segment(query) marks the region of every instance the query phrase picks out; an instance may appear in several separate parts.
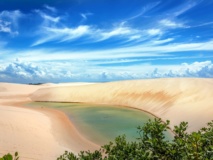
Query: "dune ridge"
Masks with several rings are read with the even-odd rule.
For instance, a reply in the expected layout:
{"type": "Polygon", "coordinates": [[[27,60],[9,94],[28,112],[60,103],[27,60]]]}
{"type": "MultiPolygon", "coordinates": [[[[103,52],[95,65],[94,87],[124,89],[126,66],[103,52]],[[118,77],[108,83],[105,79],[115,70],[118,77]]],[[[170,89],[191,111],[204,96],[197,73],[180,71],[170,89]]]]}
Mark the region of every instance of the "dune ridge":
{"type": "Polygon", "coordinates": [[[189,127],[188,132],[197,130],[206,125],[206,123],[213,119],[213,100],[212,102],[213,94],[213,79],[180,78],[172,79],[160,79],[138,80],[126,81],[103,83],[80,86],[66,86],[46,88],[39,89],[30,96],[32,101],[59,102],[75,102],[92,103],[105,104],[126,106],[135,108],[143,110],[151,113],[165,120],[171,120],[171,126],[178,125],[181,121],[185,121],[189,122],[189,127]]]}

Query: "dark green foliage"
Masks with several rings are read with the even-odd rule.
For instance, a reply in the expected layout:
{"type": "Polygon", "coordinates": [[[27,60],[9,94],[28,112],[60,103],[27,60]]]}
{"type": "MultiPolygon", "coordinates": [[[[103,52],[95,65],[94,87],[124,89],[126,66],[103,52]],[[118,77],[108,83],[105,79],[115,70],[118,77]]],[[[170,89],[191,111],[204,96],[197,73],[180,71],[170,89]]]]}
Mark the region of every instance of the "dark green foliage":
{"type": "Polygon", "coordinates": [[[77,160],[78,159],[74,154],[67,151],[65,151],[65,153],[58,158],[56,159],[59,160],[77,160]]]}
{"type": "Polygon", "coordinates": [[[81,151],[79,155],[80,158],[76,157],[74,154],[67,151],[65,151],[65,153],[58,158],[56,159],[59,160],[81,160],[79,159],[84,160],[97,160],[101,159],[102,156],[101,151],[94,151],[92,154],[90,151],[86,151],[85,153],[85,151],[81,151]]]}
{"type": "Polygon", "coordinates": [[[86,151],[81,151],[79,155],[79,158],[80,156],[82,160],[98,160],[102,158],[102,156],[101,151],[97,151],[97,150],[93,152],[88,151],[84,152],[86,151]]]}
{"type": "Polygon", "coordinates": [[[43,83],[29,83],[29,85],[41,85],[45,83],[43,83]]]}
{"type": "Polygon", "coordinates": [[[72,153],[66,152],[56,160],[160,160],[213,160],[213,121],[208,123],[207,127],[203,128],[197,132],[193,132],[189,134],[186,131],[189,123],[183,122],[178,126],[175,126],[173,131],[174,135],[174,139],[171,141],[165,140],[164,132],[169,129],[169,120],[164,123],[160,119],[156,119],[153,121],[149,120],[144,126],[139,126],[138,128],[139,138],[134,142],[127,142],[125,135],[117,137],[114,142],[109,142],[109,144],[102,146],[100,150],[92,152],[88,151],[81,151],[77,157],[72,153]]]}
{"type": "Polygon", "coordinates": [[[18,151],[17,153],[16,151],[14,157],[9,153],[5,155],[2,157],[0,157],[0,160],[18,160],[19,159],[18,155],[18,151]]]}
{"type": "Polygon", "coordinates": [[[102,146],[100,150],[95,152],[85,151],[87,152],[81,151],[77,158],[73,153],[66,152],[56,160],[160,160],[213,160],[213,121],[208,123],[207,127],[201,129],[197,132],[193,132],[189,135],[186,131],[188,124],[187,122],[182,122],[179,126],[175,126],[173,131],[174,135],[174,139],[171,141],[166,140],[164,134],[169,128],[169,120],[164,123],[160,119],[156,119],[153,121],[149,120],[144,126],[139,126],[138,129],[139,137],[136,142],[127,142],[125,135],[116,137],[114,142],[109,142],[109,144],[102,146]]]}
{"type": "MultiPolygon", "coordinates": [[[[169,141],[165,139],[164,132],[169,129],[169,120],[164,123],[160,119],[156,119],[153,121],[149,120],[144,126],[139,126],[138,129],[139,138],[134,142],[127,142],[125,135],[116,137],[114,142],[109,142],[109,144],[102,146],[100,150],[97,150],[93,152],[87,151],[81,151],[77,156],[67,151],[56,160],[213,160],[213,121],[208,123],[207,126],[201,129],[197,132],[187,133],[186,131],[188,126],[188,122],[182,122],[179,126],[175,126],[173,130],[174,136],[173,140],[169,141]]],[[[14,157],[9,153],[3,156],[0,160],[19,160],[17,151],[14,156],[14,157]]]]}
{"type": "Polygon", "coordinates": [[[174,144],[172,145],[173,149],[173,155],[175,158],[176,159],[191,159],[202,160],[213,159],[213,121],[209,123],[208,123],[207,127],[203,128],[197,132],[192,132],[191,134],[187,134],[185,131],[189,123],[183,122],[177,127],[177,125],[174,130],[174,131],[176,135],[174,139],[174,144]]]}

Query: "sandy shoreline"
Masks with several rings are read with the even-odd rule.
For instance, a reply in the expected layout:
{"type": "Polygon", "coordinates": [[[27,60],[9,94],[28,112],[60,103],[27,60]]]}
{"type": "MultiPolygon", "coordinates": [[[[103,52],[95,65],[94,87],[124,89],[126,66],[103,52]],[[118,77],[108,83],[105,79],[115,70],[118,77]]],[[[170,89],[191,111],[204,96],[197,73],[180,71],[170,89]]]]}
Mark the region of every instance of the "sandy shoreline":
{"type": "Polygon", "coordinates": [[[1,113],[0,124],[1,122],[0,134],[1,154],[5,154],[9,152],[13,153],[18,150],[21,159],[54,159],[58,156],[58,152],[62,152],[63,150],[67,150],[68,148],[59,145],[59,144],[54,137],[51,132],[51,117],[46,116],[40,112],[12,106],[0,106],[1,113]]]}
{"type": "Polygon", "coordinates": [[[213,103],[212,99],[213,95],[213,79],[183,79],[166,79],[144,80],[126,81],[96,84],[84,83],[49,84],[35,86],[31,85],[0,83],[0,155],[10,152],[13,153],[18,150],[20,154],[20,159],[46,159],[44,160],[55,159],[66,150],[77,153],[81,150],[91,150],[98,149],[99,146],[85,139],[77,130],[64,113],[56,110],[44,108],[31,108],[23,107],[23,104],[31,101],[68,102],[74,102],[99,104],[114,105],[133,108],[144,111],[158,117],[162,118],[165,122],[168,118],[171,122],[171,126],[177,125],[182,121],[190,122],[188,132],[197,130],[206,125],[206,123],[212,120],[213,110],[213,103]]]}
{"type": "Polygon", "coordinates": [[[89,141],[82,136],[77,130],[64,113],[57,110],[43,108],[41,109],[30,109],[20,106],[0,106],[1,115],[0,122],[1,126],[0,131],[0,139],[1,149],[1,154],[5,154],[9,152],[14,153],[15,151],[19,151],[21,159],[31,159],[32,157],[35,159],[56,159],[59,155],[63,154],[65,150],[71,151],[76,154],[80,152],[83,149],[87,150],[91,150],[98,149],[99,146],[89,141]],[[2,123],[2,119],[9,119],[8,121],[2,123]],[[6,126],[10,126],[9,130],[6,126]],[[2,127],[4,125],[7,129],[2,127]],[[10,117],[7,116],[10,115],[10,117]]]}
{"type": "Polygon", "coordinates": [[[24,107],[24,104],[31,101],[29,97],[30,94],[39,88],[43,88],[45,86],[31,86],[25,85],[0,83],[0,90],[4,85],[4,90],[0,92],[0,155],[3,155],[9,152],[14,154],[17,150],[20,155],[20,159],[26,160],[31,159],[39,160],[43,159],[48,160],[56,159],[59,155],[63,154],[65,150],[71,151],[76,154],[83,150],[91,150],[98,149],[99,146],[89,141],[82,136],[77,130],[64,113],[57,110],[42,108],[32,108],[24,107]]]}

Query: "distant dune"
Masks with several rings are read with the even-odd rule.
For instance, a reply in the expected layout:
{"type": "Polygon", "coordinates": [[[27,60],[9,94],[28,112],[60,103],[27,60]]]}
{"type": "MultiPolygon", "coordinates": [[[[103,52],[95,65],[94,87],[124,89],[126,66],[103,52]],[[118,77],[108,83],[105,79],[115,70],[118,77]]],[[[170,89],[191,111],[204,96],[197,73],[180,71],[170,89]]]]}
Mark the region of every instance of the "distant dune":
{"type": "Polygon", "coordinates": [[[0,104],[15,103],[27,101],[31,101],[29,95],[37,90],[37,89],[42,88],[42,86],[26,85],[22,84],[4,83],[0,83],[0,104]]]}
{"type": "Polygon", "coordinates": [[[175,79],[163,79],[141,80],[125,81],[106,83],[102,83],[89,85],[79,86],[66,86],[46,88],[40,89],[31,95],[31,99],[34,101],[75,102],[110,104],[119,105],[132,107],[144,110],[153,114],[165,120],[171,120],[171,126],[179,124],[181,121],[185,121],[189,122],[189,131],[197,130],[206,125],[206,123],[213,119],[213,79],[177,78],[175,79]]]}

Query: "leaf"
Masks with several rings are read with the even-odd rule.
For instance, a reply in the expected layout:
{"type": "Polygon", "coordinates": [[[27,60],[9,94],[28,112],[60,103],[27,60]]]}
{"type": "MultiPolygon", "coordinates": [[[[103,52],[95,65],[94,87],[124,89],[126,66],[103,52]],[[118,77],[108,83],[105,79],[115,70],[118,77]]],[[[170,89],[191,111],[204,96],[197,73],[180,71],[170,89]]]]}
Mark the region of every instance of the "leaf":
{"type": "Polygon", "coordinates": [[[15,157],[19,156],[18,155],[18,152],[15,152],[15,157]]]}
{"type": "Polygon", "coordinates": [[[12,155],[8,153],[8,154],[3,157],[4,159],[5,160],[13,160],[13,156],[12,155]]]}

